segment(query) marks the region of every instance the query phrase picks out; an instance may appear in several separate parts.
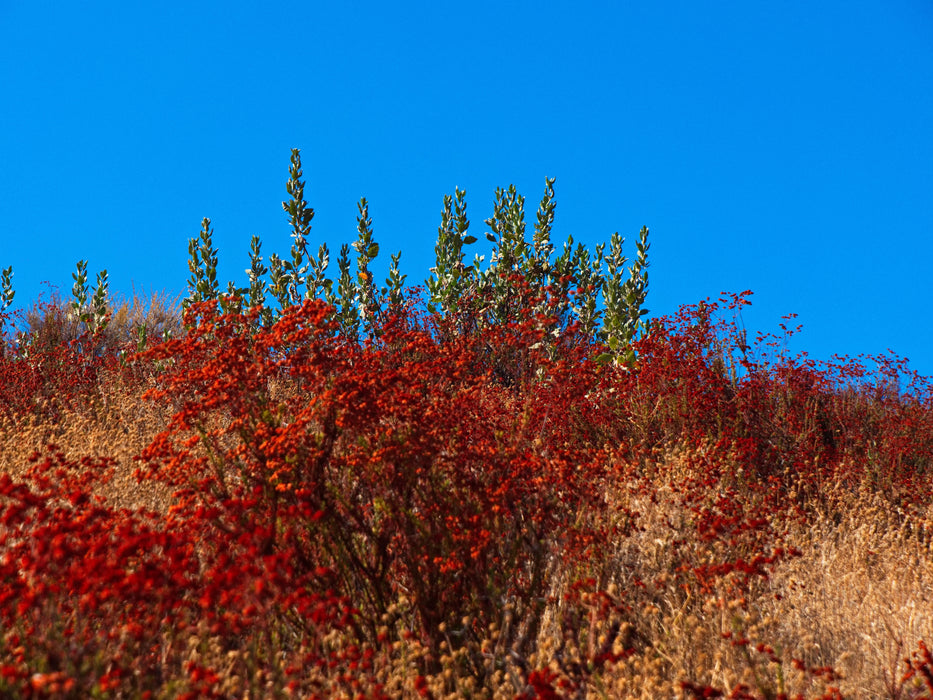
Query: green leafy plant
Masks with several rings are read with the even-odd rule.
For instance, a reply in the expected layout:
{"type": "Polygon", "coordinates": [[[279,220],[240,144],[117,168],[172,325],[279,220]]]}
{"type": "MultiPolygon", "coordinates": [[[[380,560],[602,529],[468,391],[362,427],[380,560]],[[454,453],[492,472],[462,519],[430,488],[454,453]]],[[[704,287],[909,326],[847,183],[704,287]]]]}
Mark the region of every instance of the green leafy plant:
{"type": "Polygon", "coordinates": [[[2,270],[2,277],[0,277],[0,313],[5,312],[11,305],[15,296],[15,292],[12,286],[13,267],[10,266],[2,270]]]}
{"type": "MultiPolygon", "coordinates": [[[[461,334],[537,317],[543,335],[539,341],[553,353],[563,328],[578,323],[585,335],[607,346],[601,360],[634,365],[633,342],[646,331],[644,302],[647,294],[647,228],[642,229],[638,243],[638,256],[624,281],[623,239],[617,234],[612,237],[610,256],[604,256],[605,245],[598,245],[593,252],[569,236],[558,256],[551,239],[556,207],[554,178],[547,178],[530,242],[526,237],[524,198],[513,186],[496,190],[492,216],[485,220],[492,249],[488,266],[483,255],[476,255],[471,265],[465,262],[465,248],[478,242],[469,232],[466,193],[457,187],[453,196],[446,195],[435,250],[435,263],[425,284],[427,308],[439,332],[461,334]]],[[[401,252],[391,257],[389,276],[381,290],[375,285],[371,267],[379,253],[365,196],[358,202],[357,239],[340,247],[336,279],[328,279],[329,247],[322,242],[316,257],[307,252],[314,211],[306,202],[300,149],[292,149],[286,192],[290,197],[282,203],[291,231],[292,247],[288,258],[271,253],[268,268],[262,262],[260,237],[251,240],[248,286],[240,287],[229,281],[225,295],[220,293],[216,277],[217,253],[211,242],[210,220],[204,219],[200,238],[189,241],[189,293],[184,306],[217,298],[225,309],[246,299],[249,308],[264,307],[259,323],[269,325],[280,314],[303,299],[323,298],[333,305],[341,331],[349,338],[372,338],[384,303],[397,311],[405,298],[404,279],[399,267],[401,252]],[[277,310],[263,306],[267,290],[277,304],[277,310]],[[356,253],[355,270],[350,259],[351,250],[356,253]]]]}
{"type": "Polygon", "coordinates": [[[648,289],[647,252],[649,248],[647,227],[642,227],[637,244],[637,259],[629,269],[629,277],[623,283],[621,279],[626,258],[622,252],[623,238],[616,232],[610,240],[610,250],[607,260],[608,274],[601,284],[606,307],[601,337],[610,351],[601,357],[603,361],[621,362],[630,367],[634,366],[635,354],[632,344],[639,333],[645,334],[649,328],[642,318],[649,312],[644,307],[648,289]]]}
{"type": "Polygon", "coordinates": [[[435,247],[436,262],[431,271],[433,275],[425,282],[428,293],[428,309],[433,313],[450,316],[456,313],[460,302],[467,289],[468,281],[474,270],[472,266],[464,265],[463,247],[475,243],[476,237],[467,234],[470,224],[467,214],[465,192],[456,187],[454,199],[445,194],[441,225],[438,229],[438,238],[435,247]]]}
{"type": "Polygon", "coordinates": [[[205,217],[201,223],[201,230],[199,238],[189,239],[189,258],[188,265],[191,276],[188,281],[189,294],[182,303],[184,309],[199,302],[212,300],[217,298],[219,294],[219,285],[217,277],[218,251],[213,245],[213,232],[210,219],[205,217]]]}
{"type": "Polygon", "coordinates": [[[87,261],[78,261],[77,266],[77,271],[71,275],[75,281],[72,290],[73,299],[71,307],[74,318],[84,324],[88,331],[93,334],[105,330],[109,318],[109,311],[107,305],[108,286],[107,271],[103,270],[98,273],[93,295],[89,296],[87,272],[87,261]]]}
{"type": "Polygon", "coordinates": [[[304,198],[304,182],[301,178],[303,174],[299,149],[292,149],[287,190],[291,198],[281,204],[289,217],[293,242],[291,250],[291,259],[282,262],[289,305],[298,303],[302,298],[317,298],[329,285],[324,276],[328,263],[328,247],[322,242],[317,258],[309,257],[307,250],[308,239],[314,214],[313,208],[309,207],[304,198]],[[306,285],[306,292],[302,296],[300,289],[302,285],[306,285]]]}

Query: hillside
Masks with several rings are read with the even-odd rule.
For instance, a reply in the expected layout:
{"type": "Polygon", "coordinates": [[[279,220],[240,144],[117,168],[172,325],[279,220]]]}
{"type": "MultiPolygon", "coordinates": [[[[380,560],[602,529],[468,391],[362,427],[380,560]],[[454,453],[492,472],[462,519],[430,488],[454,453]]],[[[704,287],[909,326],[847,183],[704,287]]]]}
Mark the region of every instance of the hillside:
{"type": "Polygon", "coordinates": [[[197,325],[130,358],[93,351],[93,337],[2,357],[2,569],[0,679],[6,694],[60,697],[281,697],[533,697],[922,697],[931,695],[933,617],[930,484],[933,423],[929,385],[890,359],[869,373],[853,360],[825,367],[781,355],[779,337],[748,344],[734,322],[722,321],[748,300],[739,296],[684,309],[635,343],[635,366],[594,361],[595,345],[569,328],[553,354],[541,342],[540,320],[455,334],[411,307],[389,317],[369,342],[348,342],[322,301],[296,305],[267,327],[256,325],[259,311],[221,314],[210,302],[195,306],[197,325]]]}
{"type": "Polygon", "coordinates": [[[642,227],[629,268],[619,233],[599,247],[551,243],[555,181],[548,179],[531,235],[526,237],[522,197],[512,187],[498,191],[486,238],[494,245],[490,260],[464,258],[471,236],[463,191],[445,199],[431,276],[422,288],[407,288],[395,254],[384,287],[375,284],[370,266],[379,253],[365,199],[360,200],[356,243],[340,248],[336,278],[327,278],[328,246],[307,250],[313,211],[304,200],[300,156],[294,150],[284,208],[292,231],[291,255],[262,257],[259,238],[252,239],[247,286],[220,286],[210,220],[189,244],[189,295],[178,304],[164,297],[119,301],[109,295],[105,270],[90,289],[87,261],[79,261],[69,301],[54,296],[11,318],[12,269],[0,277],[0,690],[4,697],[104,698],[413,697],[438,698],[932,698],[933,672],[933,386],[892,355],[820,362],[786,352],[791,326],[749,339],[740,319],[750,291],[683,307],[672,317],[647,319],[648,229],[642,227]]]}

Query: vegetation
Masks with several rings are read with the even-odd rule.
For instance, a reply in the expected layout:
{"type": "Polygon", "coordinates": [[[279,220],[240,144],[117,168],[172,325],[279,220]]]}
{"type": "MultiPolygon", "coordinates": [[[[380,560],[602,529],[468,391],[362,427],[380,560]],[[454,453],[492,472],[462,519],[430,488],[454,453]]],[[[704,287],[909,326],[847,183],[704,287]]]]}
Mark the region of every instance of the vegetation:
{"type": "MultiPolygon", "coordinates": [[[[90,291],[86,262],[79,263],[71,300],[39,302],[6,333],[0,371],[0,694],[25,697],[122,697],[829,698],[933,698],[933,506],[933,395],[930,383],[891,355],[821,364],[785,353],[789,328],[748,341],[739,319],[749,291],[684,307],[673,317],[646,320],[648,229],[641,229],[635,262],[627,269],[618,233],[605,246],[551,245],[555,182],[548,179],[529,241],[522,198],[512,187],[497,191],[486,237],[492,245],[490,260],[464,258],[472,237],[464,192],[445,197],[433,268],[421,294],[405,287],[396,253],[384,286],[373,281],[372,264],[380,252],[365,198],[358,203],[358,240],[341,248],[332,280],[327,245],[308,253],[313,210],[305,203],[300,156],[293,151],[284,207],[291,230],[291,255],[264,259],[254,237],[247,286],[220,287],[209,219],[189,246],[189,293],[185,299],[110,300],[104,271],[90,291]]],[[[0,304],[12,302],[12,269],[3,270],[0,304]]]]}

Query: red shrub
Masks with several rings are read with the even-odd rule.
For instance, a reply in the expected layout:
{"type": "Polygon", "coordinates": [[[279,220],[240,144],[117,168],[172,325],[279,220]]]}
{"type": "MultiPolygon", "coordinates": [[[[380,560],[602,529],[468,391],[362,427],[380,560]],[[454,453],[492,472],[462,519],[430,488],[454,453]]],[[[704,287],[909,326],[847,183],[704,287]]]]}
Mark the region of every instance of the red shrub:
{"type": "Polygon", "coordinates": [[[493,621],[508,600],[525,607],[539,606],[547,563],[575,542],[573,523],[580,506],[598,501],[592,486],[602,467],[591,446],[573,438],[573,423],[566,418],[598,375],[596,366],[580,361],[548,362],[541,352],[528,354],[530,332],[518,327],[440,342],[425,330],[402,323],[387,326],[377,342],[360,345],[341,339],[321,302],[308,302],[286,313],[273,327],[253,332],[250,316],[218,315],[207,305],[196,310],[204,319],[190,334],[149,352],[149,358],[173,360],[153,398],[179,400],[183,405],[169,429],[146,451],[146,474],[185,488],[187,512],[210,515],[217,530],[231,539],[248,532],[266,557],[287,552],[290,565],[301,575],[324,570],[358,610],[363,634],[372,641],[388,607],[404,592],[414,606],[422,635],[434,644],[440,623],[457,621],[466,614],[493,621]],[[523,391],[498,384],[483,359],[492,342],[501,361],[513,346],[542,378],[523,391]],[[291,388],[276,396],[269,385],[276,377],[291,388]]]}

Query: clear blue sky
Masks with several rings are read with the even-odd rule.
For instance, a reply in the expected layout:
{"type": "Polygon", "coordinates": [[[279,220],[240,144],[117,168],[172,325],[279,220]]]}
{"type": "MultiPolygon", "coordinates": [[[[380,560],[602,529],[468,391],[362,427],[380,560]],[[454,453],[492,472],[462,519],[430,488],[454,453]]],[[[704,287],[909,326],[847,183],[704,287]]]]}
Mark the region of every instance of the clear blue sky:
{"type": "Polygon", "coordinates": [[[652,229],[650,308],[653,316],[725,291],[754,290],[753,305],[743,316],[749,331],[774,330],[781,316],[794,311],[805,328],[792,348],[820,357],[894,350],[924,375],[933,375],[933,7],[930,0],[748,2],[319,2],[95,2],[0,0],[0,267],[15,266],[16,308],[35,300],[47,279],[68,295],[76,261],[88,258],[91,273],[106,267],[114,291],[185,291],[187,244],[205,215],[213,219],[223,278],[244,282],[250,236],[261,235],[265,254],[289,251],[288,228],[282,208],[290,147],[302,148],[309,201],[316,210],[312,246],[325,239],[334,252],[355,238],[356,201],[366,195],[385,266],[390,252],[402,249],[402,267],[412,283],[428,276],[444,193],[466,188],[474,233],[481,237],[496,187],[513,183],[526,195],[530,220],[548,176],[557,177],[556,236],[597,244],[618,230],[628,237],[628,254],[642,224],[652,229]]]}

